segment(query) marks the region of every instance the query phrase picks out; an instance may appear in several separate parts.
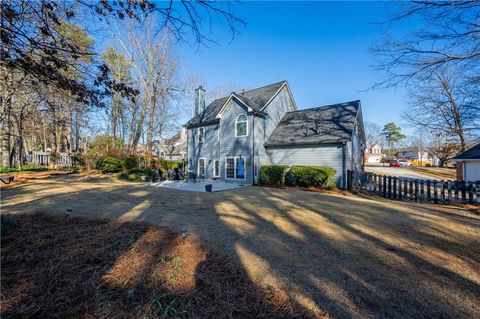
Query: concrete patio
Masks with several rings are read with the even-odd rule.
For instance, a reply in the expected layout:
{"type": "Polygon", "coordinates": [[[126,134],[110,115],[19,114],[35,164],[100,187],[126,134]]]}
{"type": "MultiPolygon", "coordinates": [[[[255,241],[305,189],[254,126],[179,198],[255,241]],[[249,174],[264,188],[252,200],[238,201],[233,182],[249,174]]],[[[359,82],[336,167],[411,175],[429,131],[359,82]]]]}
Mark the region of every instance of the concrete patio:
{"type": "Polygon", "coordinates": [[[216,192],[236,189],[240,187],[244,187],[248,185],[244,185],[235,183],[229,183],[221,181],[214,181],[196,182],[174,181],[170,181],[165,181],[153,183],[146,183],[152,186],[168,188],[178,190],[198,192],[205,192],[205,185],[210,184],[212,185],[212,192],[216,192]]]}

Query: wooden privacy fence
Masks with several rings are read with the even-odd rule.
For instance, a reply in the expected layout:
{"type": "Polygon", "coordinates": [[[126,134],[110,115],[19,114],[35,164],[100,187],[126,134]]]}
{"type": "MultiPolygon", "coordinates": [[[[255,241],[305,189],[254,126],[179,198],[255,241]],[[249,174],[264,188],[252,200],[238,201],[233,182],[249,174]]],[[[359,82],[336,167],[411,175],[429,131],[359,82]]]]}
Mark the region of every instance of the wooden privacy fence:
{"type": "Polygon", "coordinates": [[[350,190],[354,189],[376,194],[382,197],[395,200],[409,200],[417,202],[429,202],[437,204],[451,204],[455,203],[460,204],[480,204],[480,181],[472,182],[460,182],[448,180],[431,180],[419,179],[381,175],[370,173],[347,170],[347,186],[350,190]]]}

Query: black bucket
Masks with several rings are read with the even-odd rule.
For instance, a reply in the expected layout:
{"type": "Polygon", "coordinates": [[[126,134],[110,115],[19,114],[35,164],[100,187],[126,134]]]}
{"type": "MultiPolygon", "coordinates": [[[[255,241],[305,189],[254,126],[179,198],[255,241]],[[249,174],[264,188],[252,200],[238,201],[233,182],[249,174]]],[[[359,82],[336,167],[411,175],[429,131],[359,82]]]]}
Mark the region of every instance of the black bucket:
{"type": "Polygon", "coordinates": [[[210,184],[206,184],[205,187],[205,191],[208,192],[212,192],[212,186],[214,185],[210,184]]]}

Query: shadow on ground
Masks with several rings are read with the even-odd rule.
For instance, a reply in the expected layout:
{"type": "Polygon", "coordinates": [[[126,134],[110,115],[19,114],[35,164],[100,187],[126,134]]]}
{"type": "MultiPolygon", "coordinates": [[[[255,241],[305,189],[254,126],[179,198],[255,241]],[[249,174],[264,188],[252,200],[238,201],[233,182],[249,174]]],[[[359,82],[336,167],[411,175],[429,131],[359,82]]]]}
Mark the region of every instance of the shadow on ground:
{"type": "Polygon", "coordinates": [[[423,204],[401,203],[374,198],[305,192],[300,190],[247,187],[233,191],[218,193],[194,193],[116,182],[107,179],[66,176],[37,181],[2,191],[2,204],[4,212],[17,213],[39,211],[61,215],[69,208],[75,215],[105,217],[122,221],[146,221],[168,226],[176,230],[187,229],[190,233],[227,254],[242,266],[253,281],[264,289],[277,288],[286,291],[296,304],[320,317],[349,318],[379,317],[388,318],[434,318],[480,317],[480,217],[468,214],[459,208],[446,208],[423,204]]]}

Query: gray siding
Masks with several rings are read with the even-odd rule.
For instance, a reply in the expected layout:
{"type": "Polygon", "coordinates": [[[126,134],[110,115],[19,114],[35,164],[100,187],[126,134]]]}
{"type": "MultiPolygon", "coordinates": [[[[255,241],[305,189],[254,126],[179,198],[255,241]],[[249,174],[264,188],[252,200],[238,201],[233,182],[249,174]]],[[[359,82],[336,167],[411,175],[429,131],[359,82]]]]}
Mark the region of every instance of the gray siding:
{"type": "Polygon", "coordinates": [[[252,161],[253,137],[252,130],[252,120],[253,116],[251,114],[247,114],[247,110],[245,106],[241,105],[232,99],[226,107],[221,117],[220,132],[221,141],[220,144],[220,166],[221,178],[227,181],[246,183],[252,183],[253,170],[252,161]],[[240,156],[245,159],[246,179],[244,180],[226,179],[225,164],[227,157],[238,157],[240,156]],[[248,135],[243,137],[235,137],[236,121],[237,117],[242,114],[246,114],[248,121],[248,127],[247,131],[248,135]]]}
{"type": "Polygon", "coordinates": [[[187,135],[188,147],[188,161],[192,163],[192,168],[196,173],[198,170],[198,158],[206,158],[206,177],[209,178],[213,177],[213,167],[214,159],[219,159],[219,145],[217,129],[218,131],[218,125],[211,125],[209,126],[205,126],[203,127],[205,131],[204,136],[204,141],[201,143],[198,142],[198,128],[188,129],[187,135]]]}
{"type": "Polygon", "coordinates": [[[264,144],[274,129],[278,124],[287,111],[288,112],[296,110],[291,96],[285,86],[274,98],[264,110],[268,115],[264,117],[255,117],[255,155],[258,160],[257,166],[259,167],[264,164],[268,163],[268,158],[265,151],[264,144]]]}
{"type": "Polygon", "coordinates": [[[334,168],[336,172],[334,179],[335,183],[340,187],[343,187],[342,177],[343,178],[343,164],[342,155],[343,157],[342,144],[336,145],[303,146],[291,146],[270,148],[266,149],[264,161],[266,161],[261,164],[297,165],[313,165],[328,166],[334,168]]]}

